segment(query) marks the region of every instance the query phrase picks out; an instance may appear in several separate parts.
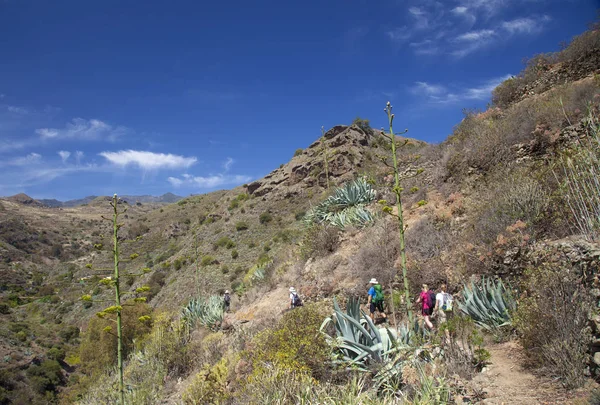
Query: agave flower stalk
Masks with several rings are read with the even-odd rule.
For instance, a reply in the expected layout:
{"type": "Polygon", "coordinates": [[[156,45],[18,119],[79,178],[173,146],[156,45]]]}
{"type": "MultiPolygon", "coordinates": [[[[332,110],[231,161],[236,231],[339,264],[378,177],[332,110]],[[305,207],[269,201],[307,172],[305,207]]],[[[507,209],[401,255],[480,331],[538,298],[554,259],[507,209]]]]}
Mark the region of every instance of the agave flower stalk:
{"type": "MultiPolygon", "coordinates": [[[[392,190],[396,196],[396,202],[397,214],[393,214],[393,210],[384,199],[380,201],[384,206],[383,211],[396,217],[399,225],[399,243],[404,291],[404,299],[406,308],[406,312],[409,322],[412,323],[413,317],[410,300],[410,294],[407,273],[407,265],[405,245],[405,231],[406,229],[404,221],[401,194],[403,190],[400,183],[401,179],[398,162],[396,136],[406,133],[408,129],[398,134],[394,133],[393,128],[393,124],[394,116],[391,103],[388,101],[384,110],[388,117],[389,129],[389,134],[383,135],[389,140],[391,152],[392,161],[391,165],[387,163],[387,157],[380,156],[381,160],[392,169],[394,181],[394,185],[392,190]]],[[[402,180],[418,175],[424,170],[420,169],[414,169],[403,173],[402,180]]],[[[405,146],[409,143],[406,139],[401,146],[405,146]]]]}
{"type": "Polygon", "coordinates": [[[324,126],[321,127],[322,139],[321,141],[322,145],[322,151],[324,158],[324,166],[326,178],[326,182],[327,188],[328,190],[330,186],[329,178],[328,163],[329,156],[328,158],[328,151],[326,143],[324,126]]]}
{"type": "MultiPolygon", "coordinates": [[[[119,267],[121,262],[118,233],[123,224],[119,223],[119,216],[127,210],[119,211],[118,206],[119,200],[117,194],[114,194],[110,204],[112,208],[112,218],[101,218],[112,222],[113,260],[113,268],[96,269],[99,271],[107,271],[112,270],[112,276],[106,276],[99,281],[100,284],[106,286],[113,286],[115,295],[114,305],[104,309],[96,314],[99,318],[112,320],[116,323],[117,333],[117,360],[118,382],[118,390],[119,404],[124,405],[125,401],[124,377],[123,368],[123,343],[122,314],[123,306],[121,302],[124,297],[129,292],[122,292],[120,286],[120,280],[121,276],[132,277],[137,277],[151,272],[149,268],[143,268],[140,273],[135,274],[131,273],[121,274],[119,267]],[[106,318],[110,315],[114,315],[116,319],[106,318]]],[[[146,286],[136,288],[132,294],[143,294],[148,292],[150,288],[146,286]]],[[[90,295],[81,296],[81,300],[89,302],[104,302],[104,300],[93,300],[90,295]]],[[[137,297],[132,301],[137,302],[146,302],[146,297],[137,297]]],[[[124,261],[135,260],[139,255],[135,253],[128,256],[130,257],[124,261]]],[[[149,322],[150,316],[143,316],[138,319],[141,322],[149,322]]],[[[102,244],[95,244],[94,248],[98,250],[102,250],[102,244]]],[[[111,333],[112,327],[108,326],[103,330],[108,333],[111,333]]],[[[92,269],[92,264],[86,264],[86,268],[92,269]]]]}

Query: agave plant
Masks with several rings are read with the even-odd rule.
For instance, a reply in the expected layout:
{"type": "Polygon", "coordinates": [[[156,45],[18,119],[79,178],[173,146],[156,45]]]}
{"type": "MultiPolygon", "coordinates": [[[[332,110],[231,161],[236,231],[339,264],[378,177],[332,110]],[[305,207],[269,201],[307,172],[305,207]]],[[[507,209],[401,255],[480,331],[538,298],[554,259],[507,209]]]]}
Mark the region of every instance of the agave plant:
{"type": "Polygon", "coordinates": [[[372,213],[364,207],[376,198],[376,192],[368,182],[363,178],[358,178],[335,190],[332,195],[308,212],[305,216],[305,221],[307,224],[320,223],[325,223],[342,229],[349,225],[362,227],[372,222],[374,218],[372,213]]]}
{"type": "Polygon", "coordinates": [[[417,321],[412,328],[404,325],[397,330],[386,328],[377,328],[367,314],[360,309],[360,301],[356,298],[350,298],[347,304],[346,313],[341,310],[336,300],[334,298],[334,315],[325,319],[321,327],[321,331],[339,356],[334,362],[365,372],[374,371],[373,379],[377,388],[388,386],[398,386],[401,382],[401,370],[406,361],[421,361],[430,359],[428,352],[422,348],[414,345],[416,341],[415,337],[423,333],[417,321]],[[331,324],[335,327],[336,336],[334,339],[323,331],[331,324]]]}
{"type": "Polygon", "coordinates": [[[198,323],[212,330],[218,329],[223,319],[223,313],[224,311],[222,297],[214,295],[205,300],[197,299],[192,299],[187,306],[182,309],[181,314],[181,319],[188,328],[191,329],[198,323]]]}
{"type": "Polygon", "coordinates": [[[332,346],[336,348],[341,357],[341,362],[347,364],[355,366],[366,371],[366,365],[372,362],[382,362],[397,347],[396,336],[387,329],[378,329],[370,318],[360,308],[360,302],[358,298],[350,298],[347,304],[346,313],[342,311],[334,298],[334,315],[325,319],[321,327],[322,333],[330,324],[334,325],[337,338],[331,338],[328,334],[324,334],[332,346]]]}
{"type": "Polygon", "coordinates": [[[506,288],[500,278],[496,281],[489,279],[482,278],[479,283],[470,282],[470,285],[464,285],[462,292],[462,300],[459,300],[459,307],[462,311],[473,319],[475,323],[490,331],[512,324],[511,313],[516,310],[516,302],[510,290],[506,288]]]}

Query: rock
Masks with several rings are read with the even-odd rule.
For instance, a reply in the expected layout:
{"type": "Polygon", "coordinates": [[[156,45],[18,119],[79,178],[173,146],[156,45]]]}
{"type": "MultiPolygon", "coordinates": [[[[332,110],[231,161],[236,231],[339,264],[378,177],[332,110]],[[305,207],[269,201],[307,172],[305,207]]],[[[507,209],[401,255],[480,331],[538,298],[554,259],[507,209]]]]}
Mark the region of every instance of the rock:
{"type": "Polygon", "coordinates": [[[247,188],[249,194],[253,194],[257,189],[261,187],[262,184],[260,182],[256,181],[248,185],[247,188]]]}
{"type": "Polygon", "coordinates": [[[593,356],[593,360],[595,364],[600,366],[600,352],[595,352],[593,356]]]}

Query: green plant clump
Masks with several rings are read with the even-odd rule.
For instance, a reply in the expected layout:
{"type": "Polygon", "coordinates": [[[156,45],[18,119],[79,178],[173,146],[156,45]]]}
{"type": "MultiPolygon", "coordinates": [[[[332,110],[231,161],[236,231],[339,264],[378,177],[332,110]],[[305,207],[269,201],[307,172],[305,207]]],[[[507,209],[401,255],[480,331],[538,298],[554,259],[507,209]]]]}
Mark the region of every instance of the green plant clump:
{"type": "Polygon", "coordinates": [[[511,291],[505,287],[501,279],[494,281],[490,279],[482,278],[479,283],[471,282],[470,285],[465,285],[462,291],[462,295],[463,299],[458,302],[462,312],[469,316],[479,325],[485,329],[494,332],[500,328],[512,325],[512,315],[516,309],[517,305],[511,291]]]}

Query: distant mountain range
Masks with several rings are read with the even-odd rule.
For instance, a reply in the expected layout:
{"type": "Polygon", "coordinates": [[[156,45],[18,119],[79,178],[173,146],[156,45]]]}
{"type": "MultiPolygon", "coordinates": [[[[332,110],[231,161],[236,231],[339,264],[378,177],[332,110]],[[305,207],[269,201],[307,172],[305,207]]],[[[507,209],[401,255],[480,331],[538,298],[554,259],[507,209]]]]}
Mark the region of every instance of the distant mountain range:
{"type": "MultiPolygon", "coordinates": [[[[100,196],[88,196],[81,199],[76,199],[65,201],[61,201],[54,199],[34,199],[22,193],[17,195],[5,198],[22,204],[44,206],[56,208],[59,207],[76,207],[84,204],[88,204],[98,198],[100,196]]],[[[143,195],[139,196],[120,196],[120,198],[130,204],[134,204],[138,202],[143,203],[152,203],[165,204],[174,203],[184,198],[184,197],[176,195],[172,193],[167,193],[160,196],[143,195]]]]}

